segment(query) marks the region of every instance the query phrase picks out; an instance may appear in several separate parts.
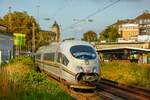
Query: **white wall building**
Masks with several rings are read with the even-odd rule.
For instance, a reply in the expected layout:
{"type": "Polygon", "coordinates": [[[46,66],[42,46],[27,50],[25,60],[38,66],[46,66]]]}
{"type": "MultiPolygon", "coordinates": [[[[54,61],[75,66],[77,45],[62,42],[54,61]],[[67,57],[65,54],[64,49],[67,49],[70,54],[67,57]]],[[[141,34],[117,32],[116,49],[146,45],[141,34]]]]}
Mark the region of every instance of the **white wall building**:
{"type": "Polygon", "coordinates": [[[138,42],[150,42],[150,35],[139,35],[138,38],[138,42]]]}

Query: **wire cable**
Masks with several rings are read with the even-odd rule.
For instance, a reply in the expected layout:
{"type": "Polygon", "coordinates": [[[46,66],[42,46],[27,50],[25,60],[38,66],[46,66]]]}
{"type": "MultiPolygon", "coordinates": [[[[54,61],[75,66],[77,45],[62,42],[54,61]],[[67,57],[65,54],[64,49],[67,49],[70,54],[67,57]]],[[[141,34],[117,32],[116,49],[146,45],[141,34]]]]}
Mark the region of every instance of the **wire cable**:
{"type": "MultiPolygon", "coordinates": [[[[55,19],[57,16],[57,14],[67,7],[68,6],[65,6],[69,4],[67,2],[65,5],[58,8],[57,10],[50,19],[51,20],[55,20],[55,19]]],[[[63,1],[68,2],[66,0],[63,1]]],[[[70,2],[71,2],[71,1],[70,0],[70,2]]]]}
{"type": "Polygon", "coordinates": [[[119,2],[121,1],[119,0],[115,1],[110,4],[105,6],[106,7],[100,8],[94,12],[90,14],[86,17],[80,20],[66,28],[61,31],[64,31],[73,27],[77,24],[78,24],[92,17],[93,16],[94,16],[99,13],[112,6],[118,3],[119,2]]]}

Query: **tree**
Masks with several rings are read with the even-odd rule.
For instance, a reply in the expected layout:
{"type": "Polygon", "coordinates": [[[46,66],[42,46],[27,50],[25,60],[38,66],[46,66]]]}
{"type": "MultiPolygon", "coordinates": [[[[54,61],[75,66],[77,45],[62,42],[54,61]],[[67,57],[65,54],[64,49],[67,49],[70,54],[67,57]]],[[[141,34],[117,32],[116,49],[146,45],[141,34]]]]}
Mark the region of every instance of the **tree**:
{"type": "Polygon", "coordinates": [[[39,46],[38,47],[45,45],[50,44],[50,43],[55,41],[56,33],[55,33],[51,31],[42,31],[42,29],[39,33],[39,37],[40,37],[38,40],[39,43],[38,44],[39,46]]]}
{"type": "Polygon", "coordinates": [[[0,16],[0,26],[4,27],[6,28],[6,29],[1,28],[3,29],[0,28],[0,32],[3,33],[8,33],[7,30],[7,28],[6,26],[4,26],[4,22],[2,18],[0,16]]]}
{"type": "Polygon", "coordinates": [[[103,31],[99,33],[99,40],[105,40],[111,42],[112,42],[116,41],[119,36],[118,32],[116,28],[112,26],[107,27],[104,31],[103,31]]]}
{"type": "Polygon", "coordinates": [[[92,31],[87,31],[89,32],[85,32],[83,35],[83,36],[82,40],[86,41],[91,42],[97,41],[97,34],[96,33],[92,31]]]}
{"type": "Polygon", "coordinates": [[[16,11],[12,13],[7,13],[3,18],[4,23],[8,28],[9,26],[9,31],[15,33],[19,33],[26,34],[26,44],[24,49],[30,50],[31,52],[32,44],[32,24],[35,23],[35,34],[36,32],[35,36],[35,40],[36,44],[35,42],[36,46],[34,47],[39,48],[37,47],[38,45],[38,37],[39,39],[38,34],[39,29],[40,29],[38,24],[36,22],[35,18],[32,16],[30,16],[26,13],[28,12],[18,12],[16,11]]]}
{"type": "Polygon", "coordinates": [[[0,25],[4,24],[3,23],[3,21],[1,17],[0,18],[0,25]]]}

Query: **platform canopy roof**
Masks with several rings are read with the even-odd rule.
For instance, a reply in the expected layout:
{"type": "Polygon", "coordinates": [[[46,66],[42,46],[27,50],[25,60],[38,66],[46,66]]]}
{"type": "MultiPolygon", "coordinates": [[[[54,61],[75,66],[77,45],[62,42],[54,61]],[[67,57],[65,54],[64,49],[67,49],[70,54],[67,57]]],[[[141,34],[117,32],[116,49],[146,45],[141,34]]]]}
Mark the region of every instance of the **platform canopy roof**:
{"type": "Polygon", "coordinates": [[[110,51],[123,50],[133,50],[137,51],[150,52],[150,49],[137,48],[133,47],[112,47],[114,48],[109,48],[97,49],[97,51],[110,51]]]}

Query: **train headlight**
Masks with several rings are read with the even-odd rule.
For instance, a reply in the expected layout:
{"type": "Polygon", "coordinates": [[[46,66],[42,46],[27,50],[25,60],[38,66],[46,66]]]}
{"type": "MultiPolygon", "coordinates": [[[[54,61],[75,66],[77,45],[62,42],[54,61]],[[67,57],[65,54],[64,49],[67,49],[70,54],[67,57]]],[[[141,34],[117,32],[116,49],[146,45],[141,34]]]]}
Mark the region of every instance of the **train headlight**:
{"type": "Polygon", "coordinates": [[[76,70],[79,72],[84,72],[83,68],[81,66],[77,66],[76,70]]]}
{"type": "Polygon", "coordinates": [[[98,72],[98,68],[96,67],[94,67],[93,70],[94,73],[97,73],[98,72]]]}

